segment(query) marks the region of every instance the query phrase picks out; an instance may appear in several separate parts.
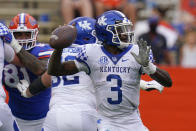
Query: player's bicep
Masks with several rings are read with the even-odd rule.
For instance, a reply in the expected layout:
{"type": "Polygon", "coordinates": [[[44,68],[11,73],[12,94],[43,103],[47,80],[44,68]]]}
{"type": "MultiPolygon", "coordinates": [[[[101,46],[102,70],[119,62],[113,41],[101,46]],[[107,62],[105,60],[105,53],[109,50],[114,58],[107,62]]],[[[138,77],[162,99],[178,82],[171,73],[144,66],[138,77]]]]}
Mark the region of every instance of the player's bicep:
{"type": "Polygon", "coordinates": [[[11,62],[13,61],[15,57],[15,53],[13,49],[10,45],[6,44],[4,44],[4,52],[5,60],[10,63],[11,62]]]}
{"type": "Polygon", "coordinates": [[[65,73],[63,74],[70,75],[80,72],[79,71],[74,61],[67,61],[62,63],[63,69],[62,71],[65,73]]]}

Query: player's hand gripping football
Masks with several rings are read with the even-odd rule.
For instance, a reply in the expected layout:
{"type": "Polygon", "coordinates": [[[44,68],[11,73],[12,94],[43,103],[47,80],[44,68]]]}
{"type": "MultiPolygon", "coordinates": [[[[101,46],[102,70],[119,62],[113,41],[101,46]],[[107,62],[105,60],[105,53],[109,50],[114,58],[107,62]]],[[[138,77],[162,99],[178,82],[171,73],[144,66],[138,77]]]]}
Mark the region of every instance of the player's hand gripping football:
{"type": "Polygon", "coordinates": [[[137,43],[139,47],[139,53],[137,56],[135,53],[131,52],[131,53],[134,57],[137,62],[141,65],[145,67],[148,66],[149,62],[149,54],[151,47],[149,46],[147,46],[147,42],[142,39],[141,39],[137,41],[137,43]]]}

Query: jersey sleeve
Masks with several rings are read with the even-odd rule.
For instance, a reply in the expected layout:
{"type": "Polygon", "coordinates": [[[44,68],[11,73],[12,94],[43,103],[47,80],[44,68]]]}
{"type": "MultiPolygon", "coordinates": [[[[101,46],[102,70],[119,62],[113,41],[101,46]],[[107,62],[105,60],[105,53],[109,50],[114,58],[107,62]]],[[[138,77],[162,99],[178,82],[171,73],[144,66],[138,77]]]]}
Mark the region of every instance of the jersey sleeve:
{"type": "Polygon", "coordinates": [[[6,44],[4,44],[4,53],[5,59],[8,63],[12,62],[15,56],[15,53],[13,49],[10,45],[6,44]]]}
{"type": "Polygon", "coordinates": [[[88,74],[90,74],[91,70],[90,72],[90,68],[88,64],[89,62],[88,50],[87,46],[83,46],[80,51],[76,57],[75,63],[79,71],[84,71],[88,74]]]}
{"type": "Polygon", "coordinates": [[[49,58],[53,51],[53,47],[52,49],[48,44],[39,44],[37,45],[35,46],[37,47],[33,48],[33,51],[32,49],[31,54],[33,54],[35,56],[39,59],[49,58]]]}
{"type": "Polygon", "coordinates": [[[149,61],[153,63],[154,63],[154,59],[153,55],[152,50],[150,50],[149,55],[149,61]]]}

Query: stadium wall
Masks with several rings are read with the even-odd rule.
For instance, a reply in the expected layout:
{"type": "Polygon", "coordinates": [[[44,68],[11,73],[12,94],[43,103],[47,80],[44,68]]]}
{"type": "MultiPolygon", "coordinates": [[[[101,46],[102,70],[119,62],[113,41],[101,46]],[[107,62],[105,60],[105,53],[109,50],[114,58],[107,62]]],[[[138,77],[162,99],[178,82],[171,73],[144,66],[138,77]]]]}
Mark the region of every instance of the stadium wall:
{"type": "MultiPolygon", "coordinates": [[[[142,119],[144,123],[150,130],[151,131],[196,131],[196,123],[195,125],[196,119],[196,79],[195,75],[196,73],[196,69],[188,69],[177,67],[159,67],[166,70],[170,73],[170,74],[173,81],[173,85],[170,89],[166,88],[165,88],[161,94],[157,91],[148,92],[144,91],[141,91],[140,106],[140,111],[142,119]]],[[[147,75],[141,77],[146,80],[150,80],[150,79],[147,75]]]]}

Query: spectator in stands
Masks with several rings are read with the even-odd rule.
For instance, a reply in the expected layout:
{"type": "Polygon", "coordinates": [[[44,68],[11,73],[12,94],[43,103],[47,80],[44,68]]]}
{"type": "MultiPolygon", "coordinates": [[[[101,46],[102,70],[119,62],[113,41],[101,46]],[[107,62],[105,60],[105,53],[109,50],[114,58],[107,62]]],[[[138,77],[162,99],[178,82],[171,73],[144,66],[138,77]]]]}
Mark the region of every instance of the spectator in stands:
{"type": "Polygon", "coordinates": [[[158,33],[157,30],[157,26],[159,23],[159,18],[157,17],[152,17],[148,20],[150,31],[146,33],[145,33],[140,36],[139,35],[139,39],[144,39],[149,44],[150,44],[153,54],[155,61],[155,63],[160,64],[171,64],[171,59],[167,49],[166,40],[166,39],[163,35],[158,33]]]}
{"type": "Polygon", "coordinates": [[[180,53],[180,62],[183,67],[196,67],[196,30],[190,30],[192,31],[188,31],[185,35],[185,43],[182,47],[180,53]]]}
{"type": "Polygon", "coordinates": [[[76,17],[76,12],[80,14],[78,15],[81,16],[93,17],[92,5],[90,0],[61,0],[61,10],[64,20],[65,24],[66,24],[70,21],[76,17]]]}
{"type": "Polygon", "coordinates": [[[135,2],[136,4],[137,0],[94,0],[96,9],[96,16],[98,16],[102,14],[102,13],[106,11],[115,9],[116,10],[122,11],[133,23],[134,26],[136,19],[136,9],[134,4],[135,2]]]}

